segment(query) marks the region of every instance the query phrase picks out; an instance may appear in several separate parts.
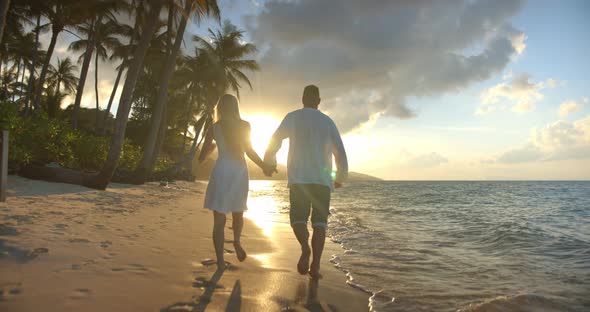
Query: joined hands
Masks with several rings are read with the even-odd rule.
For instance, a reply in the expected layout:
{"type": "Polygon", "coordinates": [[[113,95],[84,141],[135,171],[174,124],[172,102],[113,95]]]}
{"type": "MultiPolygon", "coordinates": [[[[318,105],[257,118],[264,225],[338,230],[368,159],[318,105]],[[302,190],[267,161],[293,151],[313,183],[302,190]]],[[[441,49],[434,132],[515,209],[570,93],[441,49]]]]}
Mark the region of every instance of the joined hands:
{"type": "Polygon", "coordinates": [[[273,173],[278,173],[277,166],[275,165],[271,165],[264,163],[262,167],[263,172],[266,177],[272,177],[273,173]]]}

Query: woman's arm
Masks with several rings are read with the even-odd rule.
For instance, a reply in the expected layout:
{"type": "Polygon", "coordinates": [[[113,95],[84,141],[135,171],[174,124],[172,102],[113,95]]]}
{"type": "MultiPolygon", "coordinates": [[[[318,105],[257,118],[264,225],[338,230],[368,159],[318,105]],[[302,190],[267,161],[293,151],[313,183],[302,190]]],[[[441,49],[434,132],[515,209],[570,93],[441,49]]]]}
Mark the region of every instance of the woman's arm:
{"type": "MultiPolygon", "coordinates": [[[[213,151],[216,147],[216,146],[213,142],[213,130],[211,125],[207,131],[203,145],[199,157],[199,163],[202,163],[213,151]]],[[[195,140],[197,139],[196,137],[195,140]]]]}
{"type": "Polygon", "coordinates": [[[248,157],[258,166],[262,169],[266,176],[270,176],[273,172],[277,172],[277,170],[264,162],[257,153],[252,147],[250,135],[250,125],[248,122],[246,125],[245,148],[245,152],[248,157]]]}

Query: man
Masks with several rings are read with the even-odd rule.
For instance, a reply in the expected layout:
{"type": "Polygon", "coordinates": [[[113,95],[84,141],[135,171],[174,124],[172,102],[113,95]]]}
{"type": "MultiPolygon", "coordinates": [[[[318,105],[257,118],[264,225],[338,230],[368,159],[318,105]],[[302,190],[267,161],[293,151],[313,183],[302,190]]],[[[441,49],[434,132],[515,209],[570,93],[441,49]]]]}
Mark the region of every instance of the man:
{"type": "MultiPolygon", "coordinates": [[[[321,101],[318,87],[310,85],[305,87],[302,98],[303,108],[287,114],[272,137],[265,155],[265,162],[276,167],[276,154],[285,138],[289,138],[289,148],[287,172],[290,191],[290,222],[296,237],[301,246],[301,254],[297,267],[299,273],[303,275],[309,273],[313,279],[320,279],[320,261],[324,246],[331,191],[335,188],[341,187],[348,174],[348,165],[345,150],[338,130],[334,122],[327,116],[317,109],[321,101]],[[309,245],[309,234],[307,226],[310,210],[313,230],[312,249],[309,245]],[[332,180],[332,156],[334,156],[337,168],[334,180],[332,180]],[[309,263],[309,257],[313,251],[311,267],[309,263]]],[[[264,172],[268,175],[273,172],[264,172]]]]}

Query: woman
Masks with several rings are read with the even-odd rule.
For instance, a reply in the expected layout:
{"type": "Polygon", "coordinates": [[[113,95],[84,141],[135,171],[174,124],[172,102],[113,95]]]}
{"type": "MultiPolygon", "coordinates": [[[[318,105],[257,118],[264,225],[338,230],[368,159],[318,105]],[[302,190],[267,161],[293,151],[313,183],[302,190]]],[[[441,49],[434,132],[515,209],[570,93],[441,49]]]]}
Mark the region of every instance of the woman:
{"type": "Polygon", "coordinates": [[[224,259],[224,230],[227,213],[232,213],[232,222],[234,237],[233,243],[238,260],[243,262],[247,255],[241,245],[240,238],[243,225],[243,212],[247,210],[247,200],[249,185],[248,170],[244,154],[245,154],[264,171],[273,171],[261,159],[251,146],[250,137],[250,124],[240,118],[238,103],[237,99],[232,95],[226,94],[221,97],[216,108],[216,123],[209,128],[205,136],[205,141],[199,159],[200,163],[216,148],[212,140],[216,140],[218,151],[218,158],[209,180],[205,198],[204,207],[213,211],[214,220],[213,239],[217,260],[218,269],[224,270],[226,266],[224,259]]]}

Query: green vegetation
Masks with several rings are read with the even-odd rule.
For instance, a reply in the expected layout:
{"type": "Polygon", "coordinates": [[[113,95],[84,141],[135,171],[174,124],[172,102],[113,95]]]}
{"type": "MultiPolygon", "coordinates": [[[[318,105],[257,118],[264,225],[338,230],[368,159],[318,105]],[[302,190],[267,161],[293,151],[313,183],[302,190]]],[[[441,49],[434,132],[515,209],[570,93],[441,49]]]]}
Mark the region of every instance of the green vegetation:
{"type": "Polygon", "coordinates": [[[15,171],[32,166],[48,166],[54,169],[53,180],[104,189],[113,176],[126,182],[141,183],[151,179],[189,177],[199,143],[197,139],[212,123],[213,108],[219,97],[228,91],[238,94],[243,83],[252,88],[247,73],[259,70],[259,64],[247,57],[256,51],[256,46],[244,42],[243,32],[228,21],[204,38],[194,36],[191,44],[182,43],[187,26],[208,16],[219,20],[220,13],[216,0],[134,0],[124,1],[100,0],[23,0],[12,1],[0,25],[4,25],[0,45],[0,123],[11,131],[10,152],[10,167],[15,171]],[[113,62],[116,66],[116,78],[108,100],[99,98],[99,62],[113,62]],[[94,75],[94,108],[82,107],[83,92],[89,71],[94,75]],[[77,37],[68,47],[69,56],[58,58],[54,53],[58,39],[64,32],[77,37]],[[50,42],[40,42],[40,34],[50,33],[50,42]],[[114,103],[119,103],[115,117],[110,112],[114,103]],[[58,174],[60,169],[69,170],[67,175],[58,174]],[[120,98],[116,97],[121,86],[120,98]]]}
{"type": "MultiPolygon", "coordinates": [[[[18,168],[32,164],[41,164],[54,163],[66,168],[77,169],[87,172],[99,171],[106,158],[108,151],[108,138],[98,136],[79,130],[75,130],[71,128],[68,121],[63,119],[50,119],[45,115],[35,118],[28,116],[21,116],[14,105],[5,102],[0,104],[0,126],[10,131],[10,138],[9,161],[12,170],[18,170],[18,168]]],[[[121,170],[130,171],[135,169],[141,159],[141,147],[126,139],[119,164],[121,170]]]]}

